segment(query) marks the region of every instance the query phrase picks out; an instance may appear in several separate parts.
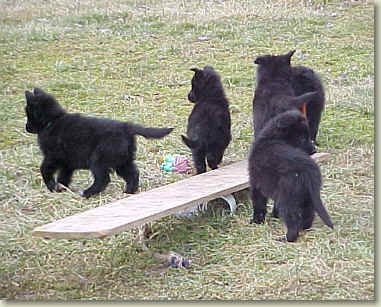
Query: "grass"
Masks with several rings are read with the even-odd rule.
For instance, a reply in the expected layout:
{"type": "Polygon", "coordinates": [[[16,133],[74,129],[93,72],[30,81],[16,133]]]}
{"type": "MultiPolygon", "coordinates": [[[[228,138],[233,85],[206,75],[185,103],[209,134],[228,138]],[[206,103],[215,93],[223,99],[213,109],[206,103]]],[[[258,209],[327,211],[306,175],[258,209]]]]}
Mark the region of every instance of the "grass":
{"type": "MultiPolygon", "coordinates": [[[[0,187],[0,298],[11,300],[353,300],[375,301],[374,275],[374,4],[370,1],[330,1],[316,0],[296,1],[234,0],[219,1],[89,0],[37,1],[0,0],[0,187]],[[296,244],[282,244],[276,239],[284,234],[283,223],[270,217],[263,226],[249,224],[251,205],[245,192],[240,193],[237,214],[230,216],[218,204],[203,215],[184,221],[169,216],[153,223],[148,243],[153,249],[165,252],[173,249],[194,261],[190,270],[169,269],[143,251],[135,239],[137,231],[133,230],[100,240],[77,241],[44,239],[31,236],[30,231],[36,226],[122,198],[123,181],[115,175],[104,193],[86,201],[75,193],[49,193],[43,183],[38,169],[42,158],[35,136],[25,132],[24,90],[38,86],[53,94],[68,111],[137,122],[149,126],[173,126],[177,129],[163,140],[155,141],[138,138],[137,162],[141,176],[140,192],[183,179],[182,175],[163,173],[159,168],[163,157],[171,152],[191,156],[179,137],[186,130],[186,122],[192,106],[186,99],[192,75],[188,68],[212,65],[220,72],[231,105],[233,141],[226,152],[224,164],[247,158],[253,133],[251,112],[256,73],[253,60],[256,55],[284,53],[296,48],[292,63],[310,66],[319,73],[325,85],[327,101],[319,135],[320,151],[331,152],[333,156],[321,165],[324,184],[321,195],[336,227],[332,232],[317,217],[311,230],[303,232],[296,244]]],[[[75,173],[73,188],[84,190],[93,180],[87,170],[75,173]]]]}

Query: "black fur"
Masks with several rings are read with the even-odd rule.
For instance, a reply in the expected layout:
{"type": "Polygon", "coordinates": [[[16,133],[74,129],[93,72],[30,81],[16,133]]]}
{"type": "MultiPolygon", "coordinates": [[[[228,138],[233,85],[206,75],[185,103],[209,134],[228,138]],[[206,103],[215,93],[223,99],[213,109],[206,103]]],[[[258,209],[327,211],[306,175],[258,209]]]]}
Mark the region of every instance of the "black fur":
{"type": "Polygon", "coordinates": [[[334,228],[330,218],[320,199],[320,191],[322,182],[320,169],[316,163],[309,155],[314,152],[314,147],[310,141],[309,128],[305,116],[297,110],[292,110],[280,114],[271,119],[260,132],[253,143],[249,158],[249,168],[250,194],[253,206],[253,217],[251,221],[258,224],[264,222],[266,214],[266,205],[268,198],[272,198],[277,205],[276,209],[285,222],[287,230],[286,238],[290,243],[297,239],[300,230],[311,228],[315,210],[328,227],[334,228]]]}
{"type": "Polygon", "coordinates": [[[37,134],[39,145],[44,157],[40,169],[44,182],[50,191],[60,191],[58,183],[68,187],[75,169],[88,169],[92,172],[94,179],[93,185],[83,192],[83,196],[87,198],[104,190],[110,180],[109,173],[113,170],[127,182],[125,193],[133,193],[137,191],[139,184],[139,172],[134,162],[136,149],[135,134],[141,135],[147,138],[161,138],[170,133],[174,128],[147,128],[130,123],[107,119],[89,117],[78,114],[67,113],[58,103],[53,96],[49,95],[39,88],[35,88],[33,93],[25,91],[27,104],[25,108],[27,116],[26,130],[31,133],[37,134]],[[57,181],[54,179],[54,175],[58,170],[57,181]]]}
{"type": "Polygon", "coordinates": [[[317,95],[313,98],[307,106],[306,110],[309,126],[311,137],[311,139],[317,146],[318,144],[316,139],[318,131],[322,113],[324,109],[325,103],[325,94],[323,85],[320,79],[316,73],[311,69],[307,67],[303,66],[291,66],[292,78],[292,86],[294,90],[296,96],[302,95],[308,92],[316,91],[317,95]]]}
{"type": "Polygon", "coordinates": [[[253,110],[254,136],[257,136],[268,120],[285,111],[295,109],[301,110],[303,104],[306,104],[308,109],[311,103],[315,101],[320,97],[318,91],[304,92],[300,95],[296,95],[292,84],[295,79],[292,75],[292,69],[290,63],[291,58],[295,50],[284,55],[274,56],[271,55],[259,56],[255,59],[254,63],[258,65],[257,72],[257,84],[253,101],[253,110]]]}
{"type": "Polygon", "coordinates": [[[187,132],[187,137],[182,136],[183,142],[191,149],[193,161],[198,175],[206,171],[206,159],[208,164],[211,169],[216,169],[222,160],[224,152],[231,140],[231,121],[229,107],[229,103],[225,95],[222,83],[219,76],[211,66],[205,66],[203,70],[196,68],[190,69],[195,72],[192,81],[192,88],[188,95],[188,99],[195,104],[191,113],[188,119],[187,132]]]}

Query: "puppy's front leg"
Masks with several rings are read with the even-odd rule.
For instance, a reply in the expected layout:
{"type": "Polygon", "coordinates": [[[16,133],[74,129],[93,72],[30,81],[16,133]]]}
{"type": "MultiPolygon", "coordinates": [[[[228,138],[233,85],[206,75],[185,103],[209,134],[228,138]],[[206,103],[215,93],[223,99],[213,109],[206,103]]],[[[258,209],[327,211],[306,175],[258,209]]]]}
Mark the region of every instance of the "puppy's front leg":
{"type": "MultiPolygon", "coordinates": [[[[57,181],[58,184],[61,184],[66,187],[69,187],[70,182],[73,175],[74,170],[65,167],[61,167],[58,172],[57,181]]],[[[60,192],[63,190],[62,187],[57,186],[57,191],[60,192]]]]}
{"type": "Polygon", "coordinates": [[[44,182],[49,190],[52,192],[57,190],[57,185],[55,180],[53,176],[57,169],[56,163],[46,158],[45,157],[40,167],[40,171],[43,178],[44,182]]]}
{"type": "Polygon", "coordinates": [[[263,195],[261,191],[255,188],[251,188],[250,191],[253,209],[253,217],[250,221],[250,223],[254,223],[259,224],[264,223],[267,209],[266,208],[267,202],[267,198],[263,195]]]}

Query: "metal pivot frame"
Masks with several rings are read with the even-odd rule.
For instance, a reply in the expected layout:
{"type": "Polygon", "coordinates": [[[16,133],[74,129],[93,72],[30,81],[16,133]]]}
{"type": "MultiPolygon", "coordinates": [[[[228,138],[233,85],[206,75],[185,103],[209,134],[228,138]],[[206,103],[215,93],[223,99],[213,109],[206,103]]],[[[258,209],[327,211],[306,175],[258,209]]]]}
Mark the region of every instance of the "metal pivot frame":
{"type": "MultiPolygon", "coordinates": [[[[189,218],[192,216],[196,215],[200,212],[206,211],[207,210],[209,201],[205,201],[205,202],[180,211],[174,214],[176,217],[181,218],[189,218]]],[[[228,203],[230,209],[230,213],[233,214],[235,213],[237,206],[235,198],[232,194],[226,194],[228,195],[224,195],[216,197],[217,198],[215,199],[220,198],[224,200],[228,203]]]]}

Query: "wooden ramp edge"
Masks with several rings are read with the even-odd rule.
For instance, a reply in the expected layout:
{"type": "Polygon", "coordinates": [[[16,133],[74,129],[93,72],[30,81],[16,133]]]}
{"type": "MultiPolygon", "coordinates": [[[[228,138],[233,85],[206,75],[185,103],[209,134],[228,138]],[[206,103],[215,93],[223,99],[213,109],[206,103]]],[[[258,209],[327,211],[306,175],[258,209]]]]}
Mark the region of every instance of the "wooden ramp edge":
{"type": "MultiPolygon", "coordinates": [[[[243,160],[214,170],[147,191],[129,196],[106,205],[91,209],[35,228],[32,232],[33,235],[48,238],[79,239],[101,238],[130,229],[172,214],[191,206],[242,190],[249,187],[247,160],[243,160]]],[[[325,159],[330,155],[326,153],[318,153],[311,156],[314,160],[320,161],[325,159]]]]}

